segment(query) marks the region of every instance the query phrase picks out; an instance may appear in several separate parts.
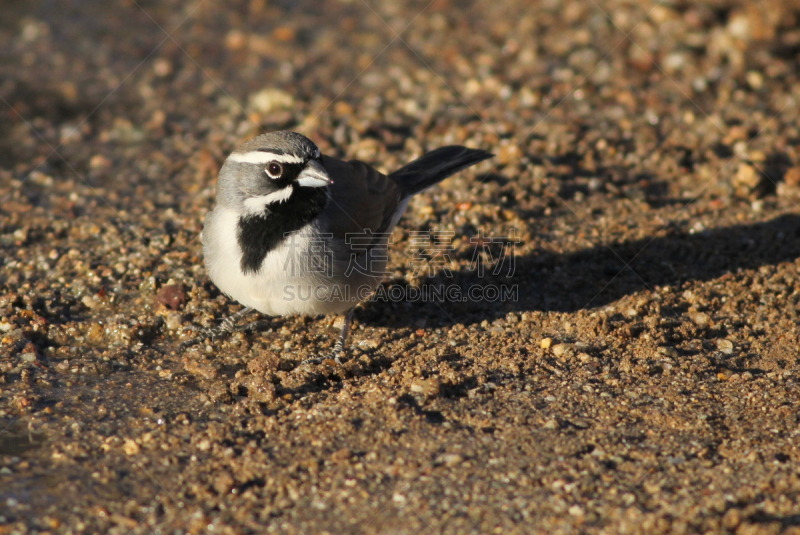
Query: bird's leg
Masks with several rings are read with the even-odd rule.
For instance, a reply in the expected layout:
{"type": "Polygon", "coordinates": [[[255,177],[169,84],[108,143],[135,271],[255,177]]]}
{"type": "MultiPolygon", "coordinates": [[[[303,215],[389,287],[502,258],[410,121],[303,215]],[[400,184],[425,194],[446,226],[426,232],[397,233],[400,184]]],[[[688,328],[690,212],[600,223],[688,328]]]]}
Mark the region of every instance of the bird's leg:
{"type": "Polygon", "coordinates": [[[254,332],[264,327],[270,323],[264,320],[257,320],[235,328],[235,331],[240,332],[254,332]]]}
{"type": "Polygon", "coordinates": [[[313,358],[305,360],[300,364],[317,364],[326,359],[333,359],[337,364],[341,366],[342,362],[340,358],[341,355],[346,352],[345,345],[349,331],[355,312],[355,306],[346,313],[343,326],[340,332],[339,337],[331,353],[325,357],[319,358],[313,358]]]}
{"type": "Polygon", "coordinates": [[[182,343],[180,347],[182,349],[198,344],[208,337],[214,340],[228,335],[236,330],[236,322],[243,317],[253,311],[253,307],[246,307],[241,310],[223,319],[221,323],[218,327],[214,328],[203,329],[200,335],[182,343]]]}
{"type": "Polygon", "coordinates": [[[340,332],[339,338],[335,344],[332,352],[328,357],[328,358],[332,357],[338,365],[343,365],[339,357],[346,352],[345,346],[350,328],[355,312],[355,307],[350,309],[345,316],[344,324],[340,332]]]}

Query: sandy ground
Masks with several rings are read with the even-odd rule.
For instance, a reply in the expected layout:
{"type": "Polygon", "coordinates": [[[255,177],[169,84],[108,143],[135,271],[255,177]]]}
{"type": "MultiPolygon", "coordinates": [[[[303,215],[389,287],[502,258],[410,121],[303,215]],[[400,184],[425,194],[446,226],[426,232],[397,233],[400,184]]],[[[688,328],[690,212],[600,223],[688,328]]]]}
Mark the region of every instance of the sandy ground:
{"type": "Polygon", "coordinates": [[[800,3],[788,0],[664,2],[602,0],[375,2],[32,0],[0,3],[0,533],[637,533],[800,533],[800,412],[798,325],[800,245],[800,3]],[[504,299],[385,300],[366,303],[358,312],[346,365],[299,366],[301,360],[329,352],[337,335],[333,317],[266,320],[260,330],[180,351],[193,325],[212,326],[237,309],[206,277],[199,236],[221,162],[236,143],[275,128],[297,130],[313,138],[324,152],[391,170],[429,149],[455,143],[492,150],[497,156],[414,199],[393,238],[388,294],[420,287],[509,288],[504,299]]]}

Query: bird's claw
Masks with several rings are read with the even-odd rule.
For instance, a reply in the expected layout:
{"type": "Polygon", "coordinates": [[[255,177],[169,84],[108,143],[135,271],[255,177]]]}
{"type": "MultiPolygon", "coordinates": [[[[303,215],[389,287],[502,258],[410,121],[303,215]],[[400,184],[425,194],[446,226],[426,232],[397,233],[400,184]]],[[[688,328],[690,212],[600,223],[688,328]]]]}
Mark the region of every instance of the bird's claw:
{"type": "Polygon", "coordinates": [[[222,325],[220,328],[214,329],[207,328],[202,330],[199,335],[191,339],[185,341],[180,344],[180,349],[182,350],[200,343],[207,339],[214,341],[225,336],[231,332],[222,328],[222,325]]]}
{"type": "Polygon", "coordinates": [[[318,364],[326,360],[330,359],[334,360],[337,365],[342,366],[343,364],[340,357],[346,353],[345,346],[347,336],[354,312],[356,308],[351,308],[345,316],[345,320],[338,339],[332,351],[328,356],[308,359],[301,362],[301,365],[312,364],[318,364]]]}
{"type": "Polygon", "coordinates": [[[246,330],[259,322],[253,322],[244,326],[243,328],[237,328],[236,323],[239,318],[243,317],[252,311],[248,306],[234,314],[223,319],[218,327],[214,328],[207,328],[201,329],[199,335],[189,340],[182,342],[179,347],[182,350],[195,345],[209,338],[213,341],[225,337],[238,330],[246,330]]]}
{"type": "Polygon", "coordinates": [[[300,365],[320,364],[327,360],[333,360],[338,366],[344,366],[341,358],[343,351],[334,351],[329,354],[322,357],[310,358],[302,361],[300,365]]]}

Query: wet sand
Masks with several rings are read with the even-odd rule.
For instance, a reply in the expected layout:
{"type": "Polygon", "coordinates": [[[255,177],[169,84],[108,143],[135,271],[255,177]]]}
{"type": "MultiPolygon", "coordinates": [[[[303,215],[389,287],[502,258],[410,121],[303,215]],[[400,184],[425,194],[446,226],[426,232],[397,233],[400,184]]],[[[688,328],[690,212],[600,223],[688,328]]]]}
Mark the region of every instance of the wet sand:
{"type": "Polygon", "coordinates": [[[516,2],[251,2],[35,1],[0,5],[0,533],[27,533],[775,533],[800,531],[800,415],[798,328],[800,233],[799,2],[516,2]],[[261,329],[181,350],[180,343],[239,309],[207,279],[199,237],[221,163],[238,142],[276,128],[302,131],[333,157],[362,159],[388,172],[438,145],[459,144],[494,151],[496,157],[414,198],[393,237],[387,295],[419,287],[483,288],[483,299],[373,300],[358,309],[345,365],[300,366],[300,361],[330,352],[336,338],[335,318],[266,318],[261,329]],[[512,289],[505,299],[489,299],[488,287],[512,289]],[[473,263],[481,247],[484,272],[473,263]]]}

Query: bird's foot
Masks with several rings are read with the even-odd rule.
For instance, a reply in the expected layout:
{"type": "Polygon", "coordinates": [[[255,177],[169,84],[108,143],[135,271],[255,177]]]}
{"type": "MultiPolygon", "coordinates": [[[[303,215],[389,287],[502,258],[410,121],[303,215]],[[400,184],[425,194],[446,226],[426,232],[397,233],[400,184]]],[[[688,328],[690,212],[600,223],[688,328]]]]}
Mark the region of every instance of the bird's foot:
{"type": "Polygon", "coordinates": [[[247,332],[249,333],[258,331],[264,328],[269,326],[269,321],[261,320],[257,320],[235,328],[234,329],[235,332],[247,332]]]}
{"type": "Polygon", "coordinates": [[[327,360],[333,360],[337,365],[342,366],[343,364],[341,357],[345,352],[341,350],[337,352],[335,349],[331,353],[327,355],[322,357],[310,358],[305,360],[301,362],[301,365],[320,364],[327,360]]]}
{"type": "Polygon", "coordinates": [[[247,307],[232,315],[223,319],[220,325],[215,328],[206,328],[201,330],[199,335],[189,340],[185,341],[180,344],[180,349],[182,350],[198,344],[207,339],[211,339],[212,341],[226,337],[235,331],[240,330],[246,330],[258,322],[253,322],[241,328],[236,328],[236,321],[252,311],[252,308],[247,307]]]}
{"type": "Polygon", "coordinates": [[[301,365],[312,364],[319,364],[330,359],[334,360],[337,365],[342,366],[343,364],[341,358],[345,353],[345,346],[349,330],[354,314],[355,308],[351,308],[347,313],[338,339],[331,353],[324,357],[313,358],[307,359],[301,362],[301,365]]]}
{"type": "Polygon", "coordinates": [[[199,335],[191,339],[185,341],[180,344],[180,349],[184,349],[199,344],[208,338],[212,341],[223,338],[235,331],[235,326],[231,328],[228,324],[224,323],[215,328],[206,328],[201,330],[199,335]]]}

